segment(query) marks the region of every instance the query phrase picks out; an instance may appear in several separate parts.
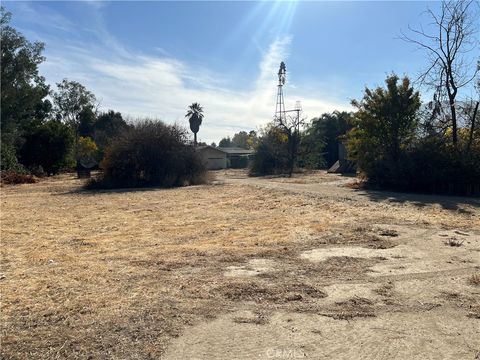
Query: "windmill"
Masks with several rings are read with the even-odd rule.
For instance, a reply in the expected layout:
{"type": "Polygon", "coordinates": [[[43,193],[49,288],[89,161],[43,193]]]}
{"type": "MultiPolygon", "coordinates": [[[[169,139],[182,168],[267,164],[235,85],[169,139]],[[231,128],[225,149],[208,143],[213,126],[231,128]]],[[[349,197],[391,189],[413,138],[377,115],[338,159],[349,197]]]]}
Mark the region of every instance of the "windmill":
{"type": "Polygon", "coordinates": [[[278,75],[278,79],[279,81],[277,87],[277,98],[275,114],[274,118],[277,122],[284,125],[287,121],[286,117],[286,113],[291,112],[296,112],[297,114],[296,120],[297,124],[297,130],[299,130],[300,120],[300,113],[302,110],[301,101],[296,101],[295,105],[295,109],[291,110],[286,110],[285,105],[283,91],[283,86],[286,81],[286,64],[282,61],[279,68],[278,75]]]}
{"type": "Polygon", "coordinates": [[[284,119],[285,115],[285,106],[283,92],[283,85],[285,84],[286,78],[286,66],[284,62],[283,61],[280,63],[280,67],[278,73],[278,78],[279,80],[277,88],[277,101],[276,105],[275,118],[276,118],[281,121],[284,119]]]}

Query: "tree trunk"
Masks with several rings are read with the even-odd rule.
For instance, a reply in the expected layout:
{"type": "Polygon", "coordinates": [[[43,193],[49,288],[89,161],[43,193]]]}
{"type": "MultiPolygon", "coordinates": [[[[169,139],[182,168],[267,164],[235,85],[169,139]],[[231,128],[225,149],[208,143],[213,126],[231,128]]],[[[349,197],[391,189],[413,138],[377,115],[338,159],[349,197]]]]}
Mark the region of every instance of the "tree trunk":
{"type": "Polygon", "coordinates": [[[452,138],[453,144],[455,149],[457,149],[457,144],[458,140],[457,131],[458,133],[457,127],[456,110],[454,100],[452,101],[450,101],[451,119],[452,125],[452,138]]]}
{"type": "Polygon", "coordinates": [[[473,139],[473,134],[474,136],[476,118],[478,111],[480,103],[479,101],[477,101],[473,114],[471,122],[471,126],[469,135],[469,139],[466,150],[467,156],[470,151],[471,146],[473,139]]]}
{"type": "Polygon", "coordinates": [[[195,131],[194,136],[194,147],[197,147],[197,134],[195,131]]]}

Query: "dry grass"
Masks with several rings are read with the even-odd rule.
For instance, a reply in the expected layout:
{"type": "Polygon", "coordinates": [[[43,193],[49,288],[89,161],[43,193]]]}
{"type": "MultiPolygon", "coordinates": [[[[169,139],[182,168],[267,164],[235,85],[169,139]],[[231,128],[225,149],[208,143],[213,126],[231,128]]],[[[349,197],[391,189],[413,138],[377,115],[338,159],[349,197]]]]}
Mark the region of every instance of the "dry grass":
{"type": "MultiPolygon", "coordinates": [[[[163,190],[155,189],[93,192],[79,191],[82,183],[71,176],[60,176],[36,183],[2,188],[2,234],[0,287],[2,295],[1,354],[4,358],[159,358],[172,338],[178,337],[186,326],[204,321],[248,303],[265,312],[269,308],[324,313],[339,319],[375,315],[375,304],[356,298],[326,309],[320,302],[326,295],[322,287],[338,280],[360,279],[379,259],[331,258],[320,263],[312,263],[297,257],[301,251],[320,246],[353,245],[382,249],[397,245],[390,235],[376,236],[375,223],[433,226],[451,224],[472,228],[472,214],[454,212],[432,205],[419,210],[413,205],[385,204],[358,198],[339,198],[334,194],[317,195],[293,193],[285,190],[216,182],[212,185],[163,190]],[[227,267],[242,265],[250,259],[267,257],[282,265],[273,272],[251,278],[232,279],[223,275],[227,267]],[[358,230],[358,224],[365,224],[365,228],[358,230]]],[[[304,179],[288,185],[303,186],[303,182],[322,181],[323,177],[308,173],[304,179]]],[[[266,321],[260,317],[252,322],[266,321]]]]}
{"type": "Polygon", "coordinates": [[[375,309],[374,302],[368,299],[356,296],[352,298],[345,301],[337,302],[326,312],[322,313],[322,315],[330,317],[341,320],[350,320],[357,317],[375,317],[375,309]]]}
{"type": "Polygon", "coordinates": [[[459,240],[454,237],[447,239],[445,243],[448,246],[455,247],[459,247],[463,245],[464,240],[459,240]]]}
{"type": "Polygon", "coordinates": [[[373,290],[375,293],[381,296],[386,298],[390,298],[394,296],[394,284],[390,282],[388,283],[386,283],[377,288],[373,290]]]}
{"type": "Polygon", "coordinates": [[[475,286],[480,286],[480,274],[473,274],[467,279],[467,283],[470,285],[475,286]]]}

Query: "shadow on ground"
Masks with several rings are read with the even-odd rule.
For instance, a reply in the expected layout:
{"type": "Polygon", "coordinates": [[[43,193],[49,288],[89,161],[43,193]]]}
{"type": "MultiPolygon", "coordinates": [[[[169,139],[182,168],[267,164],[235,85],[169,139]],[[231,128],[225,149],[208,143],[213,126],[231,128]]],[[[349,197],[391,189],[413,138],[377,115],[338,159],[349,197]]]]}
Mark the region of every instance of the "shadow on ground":
{"type": "Polygon", "coordinates": [[[389,191],[369,190],[364,189],[362,190],[354,190],[360,195],[366,196],[369,200],[379,202],[387,201],[393,203],[408,203],[418,207],[423,207],[429,205],[433,205],[438,204],[444,209],[457,211],[460,213],[471,214],[474,212],[470,209],[465,209],[465,206],[471,206],[480,208],[480,197],[463,197],[459,196],[437,195],[393,192],[389,191]]]}

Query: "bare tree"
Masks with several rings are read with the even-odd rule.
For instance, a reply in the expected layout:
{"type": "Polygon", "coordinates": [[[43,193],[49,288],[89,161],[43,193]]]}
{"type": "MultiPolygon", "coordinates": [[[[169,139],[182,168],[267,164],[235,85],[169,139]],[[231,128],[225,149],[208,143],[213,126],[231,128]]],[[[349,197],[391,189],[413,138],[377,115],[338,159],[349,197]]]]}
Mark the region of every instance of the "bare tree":
{"type": "MultiPolygon", "coordinates": [[[[433,21],[429,25],[430,31],[424,30],[422,25],[418,30],[409,26],[410,36],[403,33],[401,38],[406,41],[417,45],[428,53],[429,65],[421,74],[419,79],[421,83],[435,90],[433,113],[437,115],[445,114],[444,121],[452,131],[452,140],[454,147],[458,148],[459,111],[457,98],[459,90],[472,82],[479,70],[474,60],[466,54],[477,49],[479,44],[477,37],[478,23],[477,10],[473,8],[478,4],[473,0],[467,0],[453,1],[442,1],[439,15],[430,9],[426,12],[433,21]],[[443,104],[448,103],[446,111],[443,110],[443,104]]],[[[475,118],[472,123],[475,125],[475,118]]]]}

